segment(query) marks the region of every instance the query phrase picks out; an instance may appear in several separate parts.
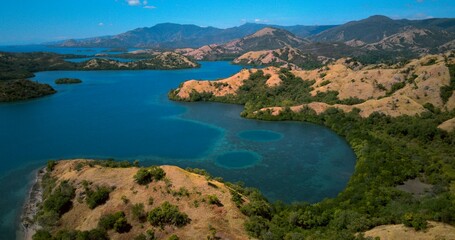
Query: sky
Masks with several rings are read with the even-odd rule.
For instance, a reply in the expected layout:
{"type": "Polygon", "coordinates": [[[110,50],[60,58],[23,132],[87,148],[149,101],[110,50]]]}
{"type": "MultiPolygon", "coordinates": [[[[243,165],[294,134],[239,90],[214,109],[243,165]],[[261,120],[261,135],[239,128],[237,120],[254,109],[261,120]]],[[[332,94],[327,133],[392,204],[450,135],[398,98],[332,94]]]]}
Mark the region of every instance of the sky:
{"type": "Polygon", "coordinates": [[[238,26],[247,22],[251,22],[281,25],[316,25],[341,24],[354,20],[359,20],[374,15],[383,15],[396,19],[415,19],[455,17],[455,0],[307,0],[43,0],[0,0],[0,45],[10,45],[40,43],[76,38],[84,38],[117,34],[141,27],[150,27],[156,24],[166,22],[223,28],[238,26]]]}

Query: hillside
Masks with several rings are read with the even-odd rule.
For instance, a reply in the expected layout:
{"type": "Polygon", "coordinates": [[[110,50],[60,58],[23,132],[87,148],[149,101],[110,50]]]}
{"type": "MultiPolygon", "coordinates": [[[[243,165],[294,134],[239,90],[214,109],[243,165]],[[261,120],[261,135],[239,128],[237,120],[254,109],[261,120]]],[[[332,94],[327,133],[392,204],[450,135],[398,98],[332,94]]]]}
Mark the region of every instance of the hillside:
{"type": "Polygon", "coordinates": [[[424,232],[415,230],[411,227],[407,227],[401,224],[397,225],[391,225],[379,226],[366,232],[364,237],[370,237],[374,238],[377,237],[384,240],[401,239],[416,239],[423,240],[446,239],[455,239],[455,227],[445,224],[434,222],[430,222],[430,227],[424,232]]]}
{"type": "Polygon", "coordinates": [[[222,45],[209,45],[196,49],[177,49],[177,52],[179,52],[186,56],[192,57],[197,60],[214,60],[232,58],[232,59],[239,56],[244,53],[252,51],[270,50],[288,47],[295,47],[309,43],[309,41],[298,37],[288,31],[276,28],[266,27],[252,34],[239,39],[234,40],[222,45]]]}
{"type": "Polygon", "coordinates": [[[343,42],[351,46],[360,47],[371,50],[408,50],[419,53],[437,53],[442,46],[455,39],[455,19],[450,19],[402,20],[394,20],[384,16],[377,15],[358,21],[352,21],[342,25],[332,28],[310,37],[311,40],[317,42],[343,42]]]}
{"type": "MultiPolygon", "coordinates": [[[[453,64],[455,57],[454,52],[440,55],[430,55],[414,60],[403,66],[369,65],[365,66],[351,59],[340,59],[326,66],[313,70],[296,70],[286,73],[277,68],[269,67],[260,71],[266,78],[264,84],[270,88],[269,93],[286,91],[286,86],[280,86],[284,73],[299,80],[293,88],[305,88],[295,95],[296,101],[276,102],[270,102],[270,107],[256,110],[264,111],[269,110],[276,115],[288,107],[295,111],[299,111],[303,108],[308,107],[319,113],[323,112],[330,107],[335,107],[347,112],[358,109],[361,116],[368,117],[374,112],[378,112],[393,116],[407,115],[411,116],[422,113],[434,108],[449,111],[455,109],[455,97],[452,78],[454,69],[449,70],[447,64],[453,64]]],[[[221,97],[229,102],[231,98],[242,94],[241,89],[250,89],[245,86],[252,75],[259,71],[255,69],[250,70],[243,70],[239,73],[229,78],[216,81],[198,81],[192,80],[184,83],[170,95],[177,99],[190,100],[201,98],[206,99],[221,97]]],[[[255,52],[266,57],[273,58],[265,52],[255,52]]],[[[255,53],[247,53],[242,59],[246,58],[255,53]]]]}
{"type": "Polygon", "coordinates": [[[306,54],[300,50],[292,47],[287,46],[283,48],[272,50],[252,51],[248,52],[233,60],[233,63],[238,64],[244,65],[263,66],[268,66],[283,67],[290,68],[295,70],[302,69],[313,69],[322,66],[322,64],[328,60],[327,58],[323,57],[316,57],[311,54],[306,54]]]}
{"type": "MultiPolygon", "coordinates": [[[[151,168],[156,173],[160,172],[160,179],[154,178],[150,183],[136,182],[135,177],[140,169],[126,164],[101,161],[71,160],[48,164],[49,173],[41,176],[41,185],[44,189],[43,213],[38,213],[36,217],[46,231],[38,231],[37,237],[49,234],[56,236],[60,230],[60,236],[75,230],[89,234],[98,234],[98,239],[104,239],[103,235],[111,239],[132,239],[141,235],[148,236],[154,236],[158,239],[167,239],[173,235],[177,236],[181,239],[228,239],[248,239],[246,232],[243,227],[246,218],[231,199],[230,189],[218,181],[210,180],[206,177],[172,166],[162,166],[158,168],[151,168]],[[173,205],[181,213],[187,217],[172,223],[166,218],[154,222],[149,212],[152,212],[170,203],[170,209],[161,208],[162,211],[172,211],[173,205]],[[58,191],[72,192],[67,199],[67,204],[60,212],[60,218],[52,220],[45,215],[51,211],[49,206],[57,194],[63,198],[64,194],[58,191]],[[124,228],[116,227],[112,230],[103,231],[102,223],[106,217],[117,212],[124,212],[124,228]]],[[[33,234],[35,226],[30,224],[25,215],[23,218],[28,230],[33,234]]]]}

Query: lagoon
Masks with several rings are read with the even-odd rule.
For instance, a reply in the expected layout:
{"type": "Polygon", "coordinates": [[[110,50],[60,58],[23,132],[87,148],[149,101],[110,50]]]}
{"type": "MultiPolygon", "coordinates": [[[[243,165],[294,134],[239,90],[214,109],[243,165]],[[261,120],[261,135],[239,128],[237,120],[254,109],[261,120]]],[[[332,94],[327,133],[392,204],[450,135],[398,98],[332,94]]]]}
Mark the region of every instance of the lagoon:
{"type": "Polygon", "coordinates": [[[354,169],[355,155],[346,141],[327,128],[309,123],[289,122],[270,122],[244,119],[239,116],[243,106],[215,103],[184,103],[168,101],[167,91],[188,79],[214,79],[227,77],[239,71],[241,67],[224,62],[202,62],[201,68],[169,71],[58,71],[37,73],[34,80],[52,85],[59,93],[43,98],[21,102],[0,104],[0,190],[3,196],[0,200],[0,239],[13,239],[17,226],[17,217],[26,194],[29,183],[33,177],[32,170],[44,165],[49,159],[90,158],[129,160],[139,160],[142,165],[165,164],[205,169],[211,174],[232,182],[241,181],[247,186],[259,188],[270,201],[281,200],[285,202],[302,201],[316,202],[328,197],[334,197],[345,187],[354,169]],[[53,80],[64,77],[81,79],[84,83],[75,85],[56,85],[53,80]]]}

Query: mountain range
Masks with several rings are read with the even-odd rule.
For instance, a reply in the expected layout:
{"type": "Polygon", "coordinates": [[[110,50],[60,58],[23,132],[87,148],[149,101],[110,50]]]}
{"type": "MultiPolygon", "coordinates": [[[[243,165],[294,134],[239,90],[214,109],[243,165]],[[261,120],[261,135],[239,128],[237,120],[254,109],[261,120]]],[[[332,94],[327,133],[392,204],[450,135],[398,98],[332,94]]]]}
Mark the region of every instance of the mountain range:
{"type": "Polygon", "coordinates": [[[187,47],[196,48],[206,45],[215,44],[220,44],[224,43],[253,34],[258,31],[266,27],[274,27],[284,29],[290,31],[303,38],[316,34],[333,27],[333,25],[321,26],[307,26],[299,25],[286,27],[271,25],[248,23],[242,25],[238,27],[234,27],[225,29],[221,29],[213,27],[202,27],[186,24],[162,23],[152,27],[138,28],[127,32],[112,36],[99,37],[76,40],[68,40],[57,44],[63,47],[106,47],[110,48],[117,47],[159,48],[183,48],[187,47]]]}
{"type": "MultiPolygon", "coordinates": [[[[340,25],[304,26],[305,25],[284,26],[249,23],[236,27],[224,29],[212,27],[201,27],[194,25],[186,25],[170,23],[158,24],[152,27],[139,28],[117,35],[75,40],[68,40],[56,44],[63,47],[127,47],[173,49],[178,48],[199,48],[203,46],[215,44],[220,45],[254,34],[264,28],[273,28],[285,30],[302,39],[301,41],[310,41],[314,43],[342,43],[354,47],[359,47],[369,50],[405,50],[409,49],[415,52],[438,52],[442,50],[452,48],[455,44],[455,18],[437,18],[421,20],[409,20],[405,19],[395,20],[384,16],[377,15],[358,21],[353,21],[340,25]]],[[[275,46],[270,46],[269,49],[275,46]]]]}

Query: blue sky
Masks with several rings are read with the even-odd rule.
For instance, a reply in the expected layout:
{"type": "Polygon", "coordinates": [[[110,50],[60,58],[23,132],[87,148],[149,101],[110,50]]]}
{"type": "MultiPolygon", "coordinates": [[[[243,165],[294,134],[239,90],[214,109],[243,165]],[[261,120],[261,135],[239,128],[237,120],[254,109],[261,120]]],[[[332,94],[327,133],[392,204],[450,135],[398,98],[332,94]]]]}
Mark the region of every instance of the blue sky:
{"type": "Polygon", "coordinates": [[[284,25],[310,25],[341,24],[351,20],[357,20],[378,14],[384,15],[397,19],[405,18],[412,19],[422,19],[432,17],[455,17],[455,0],[449,0],[320,0],[316,1],[308,0],[212,0],[44,0],[1,0],[0,5],[0,45],[38,43],[57,40],[118,34],[139,27],[149,27],[159,23],[167,22],[191,24],[224,28],[238,26],[246,22],[254,22],[284,25]]]}

